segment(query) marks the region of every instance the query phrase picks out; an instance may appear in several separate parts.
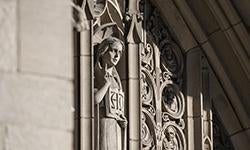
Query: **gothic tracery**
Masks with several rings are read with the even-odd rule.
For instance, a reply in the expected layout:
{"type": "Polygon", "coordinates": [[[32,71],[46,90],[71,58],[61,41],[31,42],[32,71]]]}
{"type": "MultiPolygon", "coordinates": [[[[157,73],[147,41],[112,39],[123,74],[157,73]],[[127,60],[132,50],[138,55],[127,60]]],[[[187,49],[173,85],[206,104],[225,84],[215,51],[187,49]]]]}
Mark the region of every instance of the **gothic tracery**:
{"type": "Polygon", "coordinates": [[[145,32],[146,36],[145,45],[141,52],[141,87],[142,109],[142,142],[143,150],[186,150],[186,144],[183,131],[185,124],[182,117],[184,112],[185,106],[184,97],[182,93],[182,76],[184,64],[182,53],[178,45],[174,41],[170,35],[166,27],[162,21],[156,9],[146,0],[144,8],[144,21],[146,21],[146,30],[145,32]]]}

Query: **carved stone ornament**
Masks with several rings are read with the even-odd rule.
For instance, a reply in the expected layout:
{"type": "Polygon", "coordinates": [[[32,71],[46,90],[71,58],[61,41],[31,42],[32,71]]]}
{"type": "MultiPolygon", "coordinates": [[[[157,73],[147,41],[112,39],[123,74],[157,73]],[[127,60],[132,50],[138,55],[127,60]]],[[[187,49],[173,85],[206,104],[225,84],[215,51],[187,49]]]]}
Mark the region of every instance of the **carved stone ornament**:
{"type": "Polygon", "coordinates": [[[179,89],[177,85],[175,84],[168,84],[164,85],[163,83],[164,90],[163,88],[161,92],[162,93],[163,109],[166,114],[170,116],[169,117],[177,119],[181,119],[181,118],[183,115],[185,107],[184,98],[184,97],[182,93],[179,89]]]}
{"type": "Polygon", "coordinates": [[[94,31],[92,32],[94,32],[93,36],[94,40],[93,39],[94,44],[99,43],[104,39],[110,36],[114,36],[119,38],[123,40],[124,30],[124,26],[122,21],[123,17],[118,3],[117,0],[83,0],[83,1],[81,5],[77,5],[73,3],[72,2],[72,6],[74,11],[73,25],[76,29],[76,30],[80,32],[84,30],[84,29],[88,29],[89,30],[91,26],[93,27],[94,31]],[[90,26],[90,19],[92,23],[90,26]]]}
{"type": "Polygon", "coordinates": [[[143,150],[186,150],[186,142],[183,130],[185,126],[184,120],[182,118],[184,113],[185,105],[184,97],[182,93],[182,78],[184,63],[181,49],[179,47],[174,41],[170,35],[169,32],[161,19],[155,7],[151,5],[149,1],[145,1],[144,6],[141,6],[144,14],[145,28],[146,29],[145,33],[146,37],[144,47],[141,51],[141,90],[142,112],[142,132],[141,130],[142,146],[143,150]]]}
{"type": "Polygon", "coordinates": [[[87,6],[86,1],[83,1],[83,2],[81,6],[76,4],[72,2],[71,5],[73,9],[73,17],[72,22],[73,26],[76,30],[76,31],[80,32],[86,29],[89,30],[90,28],[90,21],[89,23],[86,10],[87,6]]]}
{"type": "Polygon", "coordinates": [[[104,12],[107,6],[107,0],[88,0],[88,2],[91,8],[90,10],[94,18],[100,17],[104,12]]]}
{"type": "Polygon", "coordinates": [[[182,143],[185,141],[185,137],[183,133],[181,128],[177,126],[176,125],[176,124],[170,122],[166,124],[165,124],[163,128],[164,133],[163,134],[163,149],[166,150],[181,150],[185,149],[185,143],[182,143]]]}
{"type": "MultiPolygon", "coordinates": [[[[141,145],[143,150],[186,150],[186,141],[183,132],[185,124],[182,118],[185,106],[184,99],[182,92],[182,77],[184,65],[182,53],[178,45],[173,40],[155,8],[147,1],[140,1],[140,7],[143,12],[138,12],[136,7],[139,1],[129,1],[129,9],[127,13],[127,20],[126,24],[130,27],[126,30],[127,34],[126,39],[129,45],[138,44],[141,49],[141,64],[140,69],[141,99],[142,104],[141,113],[141,145]],[[144,42],[144,46],[140,45],[144,42]]],[[[87,31],[90,36],[91,46],[94,46],[94,86],[95,116],[95,137],[96,149],[101,150],[127,150],[127,119],[124,111],[125,101],[124,92],[121,85],[121,81],[116,69],[116,66],[120,59],[121,55],[125,48],[123,41],[124,41],[125,31],[123,17],[118,0],[84,0],[80,7],[72,3],[75,12],[74,25],[78,32],[87,31]]]]}

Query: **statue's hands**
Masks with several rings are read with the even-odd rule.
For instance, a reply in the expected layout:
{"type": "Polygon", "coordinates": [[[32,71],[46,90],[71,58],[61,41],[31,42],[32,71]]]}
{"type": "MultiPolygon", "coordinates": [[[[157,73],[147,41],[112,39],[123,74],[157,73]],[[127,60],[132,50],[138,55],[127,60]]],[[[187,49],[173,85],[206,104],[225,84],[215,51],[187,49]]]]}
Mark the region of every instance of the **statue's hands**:
{"type": "Polygon", "coordinates": [[[105,85],[106,84],[108,84],[109,87],[111,84],[112,79],[112,75],[107,71],[107,65],[106,63],[104,69],[102,69],[104,76],[105,85]]]}
{"type": "Polygon", "coordinates": [[[128,122],[125,116],[123,115],[121,115],[118,120],[117,120],[119,125],[123,128],[126,128],[128,123],[128,122]]]}
{"type": "Polygon", "coordinates": [[[103,66],[100,70],[102,72],[99,72],[96,80],[97,82],[95,83],[97,88],[95,92],[95,103],[98,104],[102,101],[107,93],[110,86],[112,82],[112,78],[113,78],[108,71],[107,66],[106,64],[104,68],[103,66]],[[98,78],[98,82],[97,80],[98,78]]]}

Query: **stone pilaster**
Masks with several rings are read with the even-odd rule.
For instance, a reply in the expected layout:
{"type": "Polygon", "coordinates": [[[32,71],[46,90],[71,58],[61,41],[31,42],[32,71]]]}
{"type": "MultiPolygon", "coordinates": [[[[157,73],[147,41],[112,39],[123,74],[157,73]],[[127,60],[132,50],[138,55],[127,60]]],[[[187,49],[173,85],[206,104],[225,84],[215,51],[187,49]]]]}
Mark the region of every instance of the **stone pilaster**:
{"type": "Polygon", "coordinates": [[[200,65],[201,63],[201,50],[198,48],[197,48],[189,50],[186,54],[186,67],[187,65],[186,74],[186,92],[187,96],[186,97],[187,109],[186,113],[187,117],[187,125],[186,130],[188,150],[201,150],[202,148],[202,139],[203,135],[202,130],[203,126],[202,121],[202,112],[203,108],[202,101],[201,88],[202,84],[200,71],[201,67],[200,65]]]}
{"type": "Polygon", "coordinates": [[[129,26],[129,32],[127,37],[128,47],[128,90],[129,112],[129,150],[136,150],[141,149],[140,137],[141,133],[141,122],[140,124],[141,113],[140,82],[140,45],[141,41],[140,34],[142,29],[141,24],[139,24],[138,16],[139,12],[138,8],[137,8],[139,1],[137,0],[130,0],[129,3],[129,8],[127,14],[127,18],[129,26]]]}

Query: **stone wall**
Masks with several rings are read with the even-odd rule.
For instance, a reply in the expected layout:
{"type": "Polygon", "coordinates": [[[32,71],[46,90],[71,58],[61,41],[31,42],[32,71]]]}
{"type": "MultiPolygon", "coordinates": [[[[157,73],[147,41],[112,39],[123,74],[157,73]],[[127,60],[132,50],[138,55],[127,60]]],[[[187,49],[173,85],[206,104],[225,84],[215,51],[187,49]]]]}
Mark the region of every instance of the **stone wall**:
{"type": "Polygon", "coordinates": [[[73,57],[72,36],[70,0],[45,0],[41,1],[37,0],[0,0],[0,150],[69,150],[73,149],[73,104],[74,97],[73,92],[73,57]]]}

